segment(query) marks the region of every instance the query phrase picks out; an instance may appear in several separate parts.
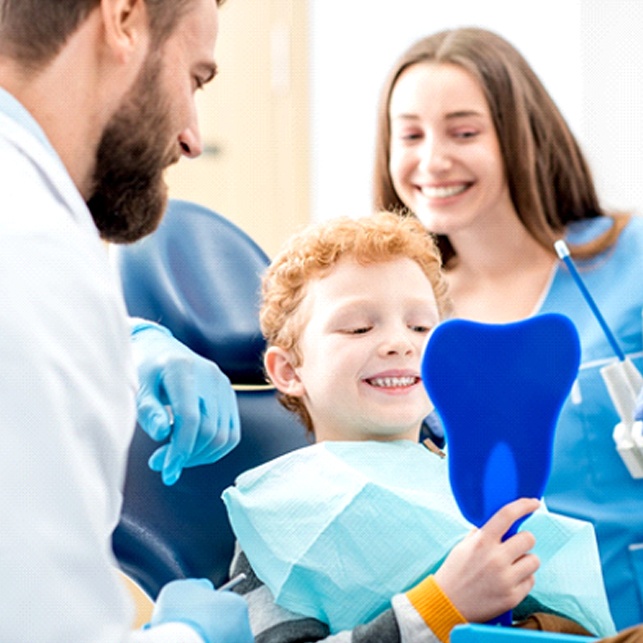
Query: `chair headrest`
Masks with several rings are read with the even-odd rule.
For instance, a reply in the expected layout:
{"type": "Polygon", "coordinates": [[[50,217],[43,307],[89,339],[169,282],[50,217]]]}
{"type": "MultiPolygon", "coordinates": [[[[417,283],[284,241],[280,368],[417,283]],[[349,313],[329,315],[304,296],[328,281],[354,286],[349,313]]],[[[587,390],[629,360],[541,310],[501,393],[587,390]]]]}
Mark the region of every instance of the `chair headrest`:
{"type": "Polygon", "coordinates": [[[246,384],[263,383],[262,356],[265,346],[259,326],[260,276],[270,262],[268,256],[244,231],[220,215],[204,207],[182,200],[170,200],[166,214],[155,232],[132,245],[114,247],[114,258],[121,280],[128,314],[160,323],[169,329],[175,337],[199,354],[215,362],[233,383],[246,384]]]}

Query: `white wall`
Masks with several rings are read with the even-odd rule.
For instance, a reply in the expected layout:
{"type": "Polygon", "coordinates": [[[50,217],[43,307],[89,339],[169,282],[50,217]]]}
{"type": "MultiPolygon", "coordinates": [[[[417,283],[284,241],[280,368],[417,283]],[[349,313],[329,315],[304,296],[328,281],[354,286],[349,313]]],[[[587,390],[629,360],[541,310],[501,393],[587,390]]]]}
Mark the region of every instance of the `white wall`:
{"type": "Polygon", "coordinates": [[[315,220],[343,214],[356,216],[370,211],[371,179],[377,95],[384,78],[398,55],[417,38],[447,27],[476,25],[491,29],[508,38],[526,57],[554,98],[587,153],[607,205],[643,208],[643,0],[546,0],[509,3],[505,0],[459,0],[448,3],[426,0],[309,0],[311,29],[312,159],[312,215],[315,220]]]}
{"type": "Polygon", "coordinates": [[[583,93],[581,127],[583,145],[594,171],[599,193],[606,206],[618,209],[634,210],[643,215],[643,0],[585,0],[581,3],[582,63],[583,93]]]}

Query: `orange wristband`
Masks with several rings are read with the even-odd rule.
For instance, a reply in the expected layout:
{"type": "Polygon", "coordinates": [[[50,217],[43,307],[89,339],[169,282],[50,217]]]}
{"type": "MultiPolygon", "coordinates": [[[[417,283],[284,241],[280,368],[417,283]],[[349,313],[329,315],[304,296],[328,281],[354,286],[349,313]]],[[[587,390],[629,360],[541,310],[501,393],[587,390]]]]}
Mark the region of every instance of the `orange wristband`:
{"type": "Polygon", "coordinates": [[[428,626],[442,643],[448,643],[451,631],[456,626],[467,622],[440,587],[432,574],[430,575],[417,585],[406,592],[406,596],[428,626]]]}

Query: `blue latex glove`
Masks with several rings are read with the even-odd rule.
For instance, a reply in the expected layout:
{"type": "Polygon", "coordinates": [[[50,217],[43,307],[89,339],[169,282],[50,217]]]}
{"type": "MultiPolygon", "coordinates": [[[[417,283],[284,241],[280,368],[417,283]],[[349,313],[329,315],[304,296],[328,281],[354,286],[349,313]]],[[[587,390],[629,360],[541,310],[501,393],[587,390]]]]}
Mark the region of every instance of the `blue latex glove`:
{"type": "Polygon", "coordinates": [[[240,425],[236,397],[228,379],[214,363],[196,354],[174,338],[168,330],[154,323],[142,321],[132,327],[132,341],[139,379],[139,390],[137,396],[138,423],[153,440],[162,441],[170,437],[169,441],[154,452],[148,462],[152,470],[161,472],[163,481],[167,485],[175,484],[184,468],[212,463],[224,456],[236,446],[240,439],[240,425]]]}
{"type": "Polygon", "coordinates": [[[249,624],[247,604],[241,596],[228,591],[215,592],[211,582],[205,579],[184,579],[170,582],[162,588],[155,603],[152,616],[147,628],[171,622],[181,622],[191,627],[204,639],[205,643],[253,643],[254,639],[249,624]]]}
{"type": "Polygon", "coordinates": [[[643,390],[642,388],[638,395],[635,403],[634,420],[637,421],[643,420],[643,390]]]}

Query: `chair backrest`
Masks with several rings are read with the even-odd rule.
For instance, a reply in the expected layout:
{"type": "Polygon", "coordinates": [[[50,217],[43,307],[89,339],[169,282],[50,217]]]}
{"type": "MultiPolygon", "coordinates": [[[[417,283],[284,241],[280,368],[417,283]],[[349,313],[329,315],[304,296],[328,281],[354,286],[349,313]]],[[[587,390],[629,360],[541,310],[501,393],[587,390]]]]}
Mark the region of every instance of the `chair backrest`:
{"type": "Polygon", "coordinates": [[[295,448],[308,444],[303,427],[293,414],[282,408],[271,388],[237,391],[243,436],[239,446],[215,464],[185,470],[177,484],[166,488],[158,474],[148,469],[147,460],[157,445],[138,426],[130,451],[121,520],[113,536],[113,548],[121,567],[132,578],[154,599],[163,585],[173,579],[191,577],[209,577],[217,587],[227,579],[234,546],[234,538],[220,494],[240,473],[295,448]]]}
{"type": "Polygon", "coordinates": [[[244,231],[220,215],[200,205],[180,200],[170,200],[166,214],[156,232],[133,244],[114,246],[113,258],[120,275],[126,304],[130,315],[158,322],[170,329],[176,338],[201,355],[215,362],[234,384],[264,383],[261,356],[265,347],[258,321],[258,308],[260,292],[260,275],[270,262],[268,256],[244,231]]]}
{"type": "MultiPolygon", "coordinates": [[[[263,383],[262,356],[264,345],[258,322],[260,275],[269,262],[268,257],[242,230],[216,213],[197,205],[182,201],[171,201],[163,222],[153,234],[137,243],[115,249],[114,258],[120,274],[129,314],[161,322],[179,339],[193,350],[217,363],[234,384],[263,383]]],[[[234,539],[220,494],[241,472],[307,443],[304,429],[295,416],[280,407],[274,389],[264,385],[244,386],[238,392],[242,437],[240,445],[217,463],[185,470],[175,486],[166,487],[158,474],[148,469],[147,460],[157,445],[137,426],[130,450],[121,519],[113,536],[114,552],[123,570],[154,599],[164,584],[174,579],[188,577],[208,577],[218,586],[226,580],[233,551],[234,539]]]]}

